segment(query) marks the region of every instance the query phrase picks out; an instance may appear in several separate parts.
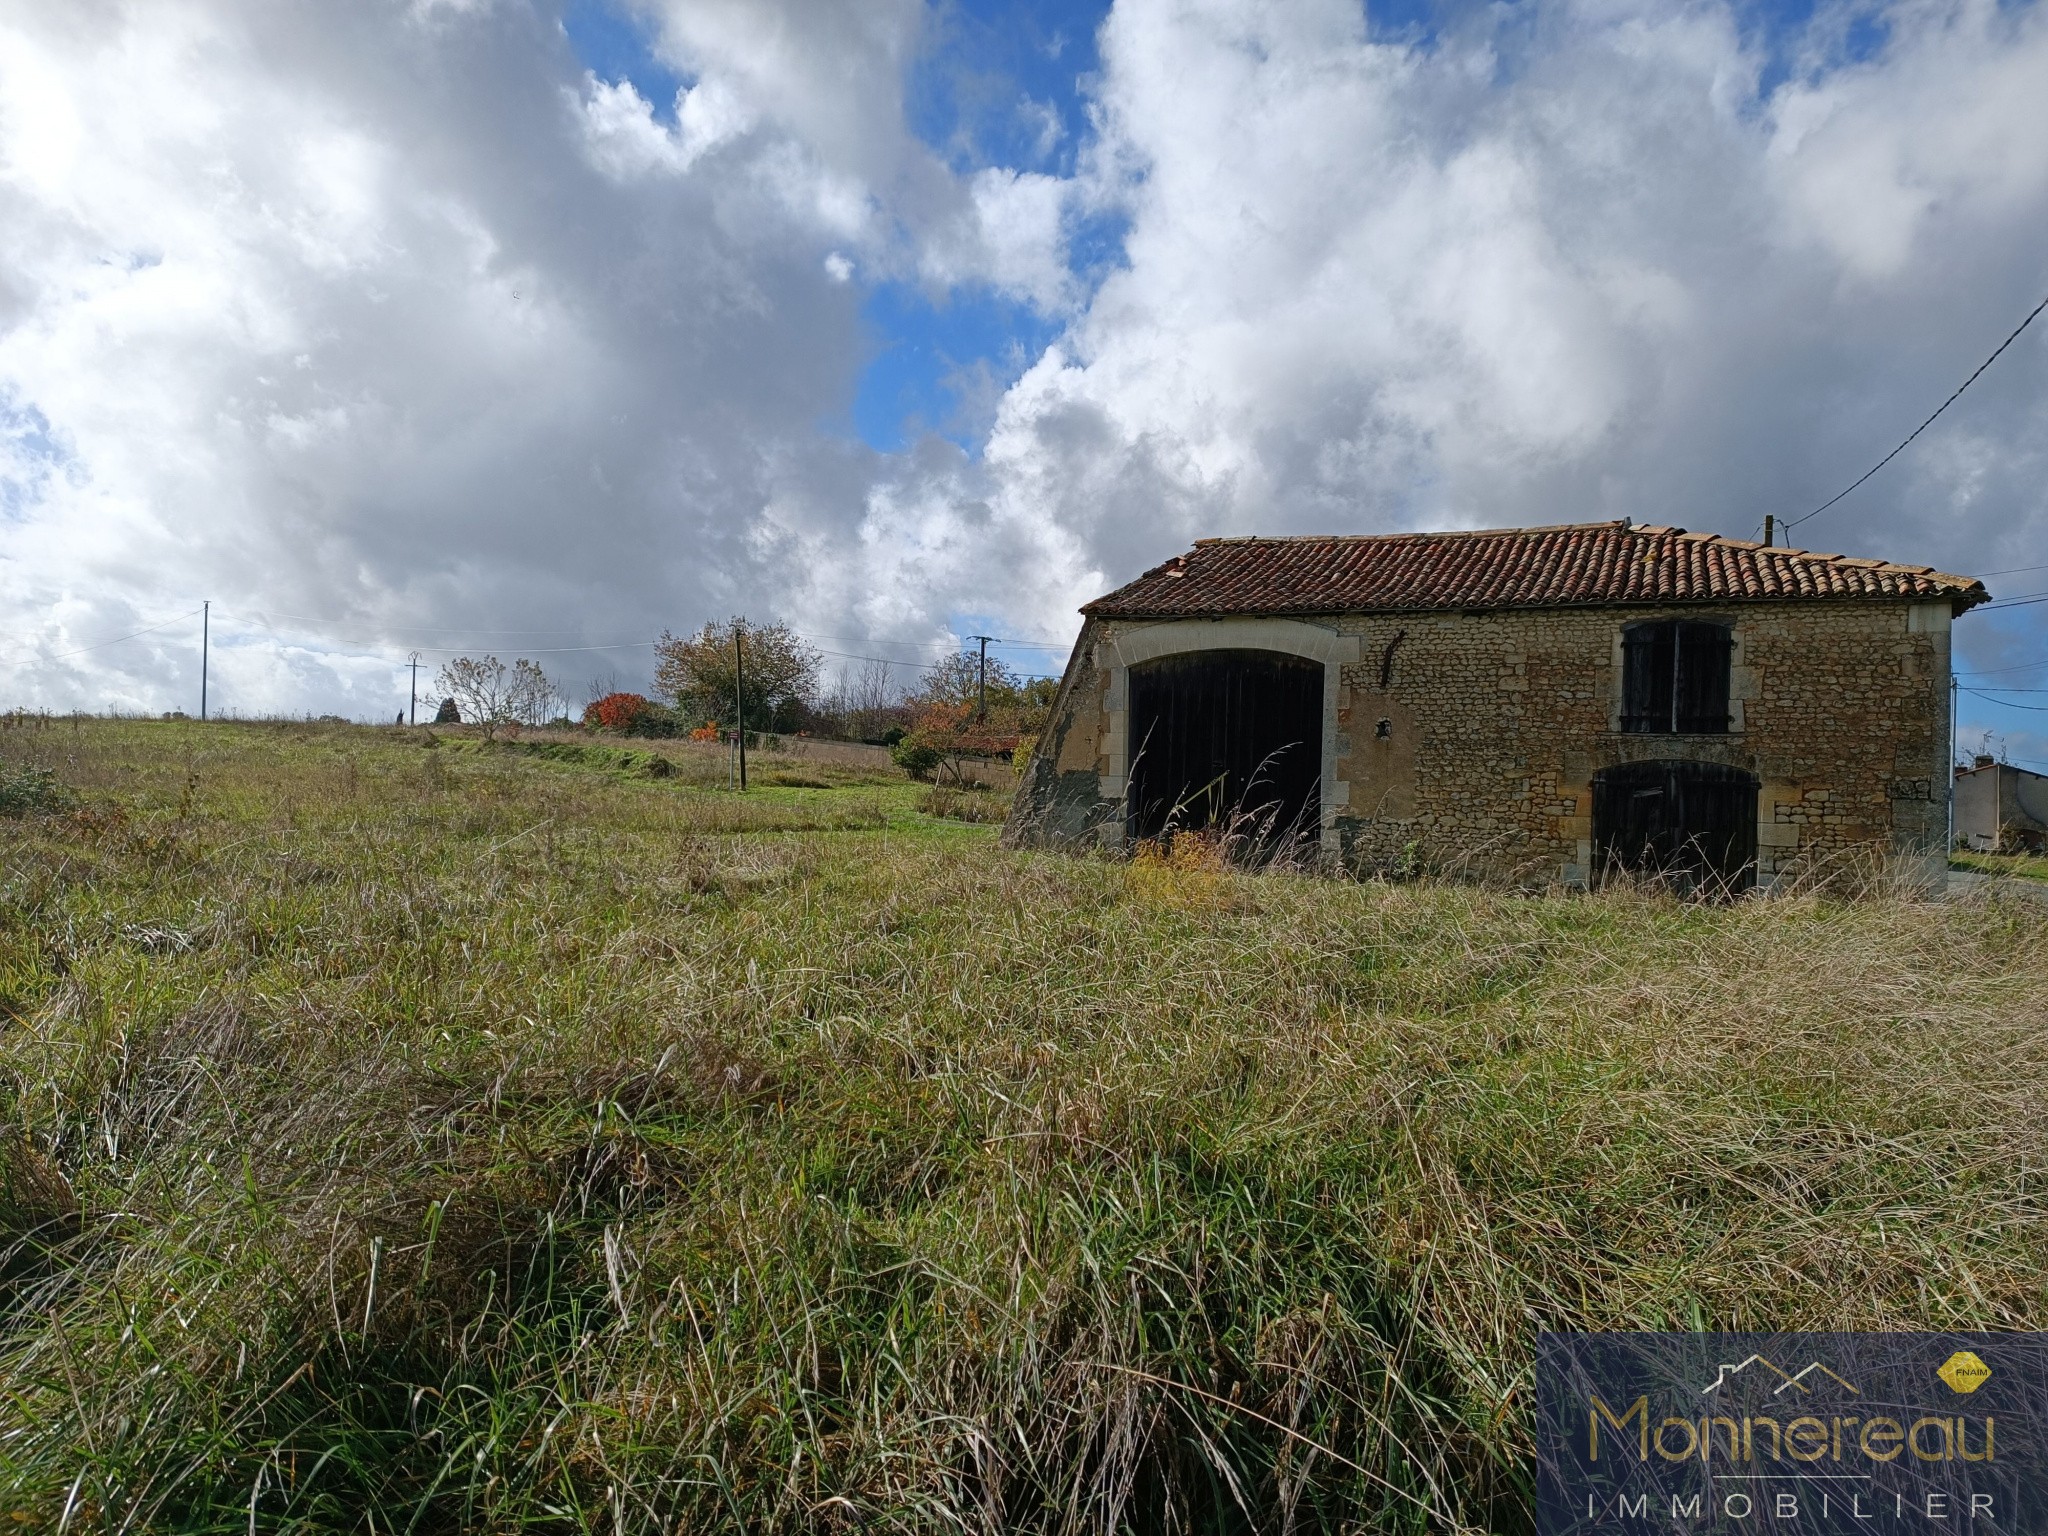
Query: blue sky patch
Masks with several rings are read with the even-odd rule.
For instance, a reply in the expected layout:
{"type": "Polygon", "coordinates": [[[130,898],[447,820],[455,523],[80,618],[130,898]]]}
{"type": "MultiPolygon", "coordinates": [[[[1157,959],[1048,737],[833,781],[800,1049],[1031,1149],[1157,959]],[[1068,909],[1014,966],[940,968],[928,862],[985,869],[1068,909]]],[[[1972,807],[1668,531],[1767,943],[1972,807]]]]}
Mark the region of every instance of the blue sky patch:
{"type": "Polygon", "coordinates": [[[1836,68],[1872,60],[1882,53],[1890,39],[1890,21],[1882,4],[1861,0],[1849,5],[1829,6],[1822,0],[1738,0],[1734,10],[1745,46],[1762,52],[1764,62],[1758,84],[1758,98],[1766,99],[1789,79],[1816,77],[1836,68]]]}
{"type": "Polygon", "coordinates": [[[1435,43],[1439,30],[1439,20],[1447,9],[1433,0],[1374,0],[1366,8],[1369,36],[1377,43],[1406,43],[1428,47],[1435,43]]]}
{"type": "MultiPolygon", "coordinates": [[[[912,131],[962,175],[991,165],[1071,177],[1091,133],[1086,91],[1099,66],[1096,35],[1109,10],[1107,0],[1054,0],[1024,8],[993,0],[937,0],[928,22],[927,45],[906,83],[906,119],[912,131]]],[[[863,312],[879,345],[859,384],[852,420],[861,439],[883,451],[896,451],[923,432],[934,432],[977,452],[1002,391],[1042,354],[1062,329],[1028,305],[977,290],[938,298],[908,285],[885,285],[873,292],[863,312]]],[[[1122,259],[1126,225],[1119,216],[1081,219],[1069,231],[1069,267],[1091,288],[1122,259]]]]}
{"type": "Polygon", "coordinates": [[[1069,176],[1088,127],[1084,84],[1099,66],[1095,35],[1110,8],[1103,0],[1049,0],[1027,7],[991,0],[938,0],[929,18],[927,47],[909,76],[905,109],[911,130],[962,172],[994,164],[1069,176]]]}
{"type": "Polygon", "coordinates": [[[912,284],[884,283],[873,289],[862,309],[878,348],[861,377],[852,410],[852,426],[861,439],[880,452],[897,452],[924,433],[937,433],[976,453],[1002,391],[1030,366],[1058,334],[1059,326],[1037,315],[1029,306],[979,290],[961,291],[937,298],[912,284]]]}
{"type": "Polygon", "coordinates": [[[18,521],[41,500],[53,470],[68,463],[70,457],[54,435],[50,421],[35,404],[17,404],[10,393],[0,392],[0,468],[0,517],[18,521]],[[9,473],[6,462],[10,460],[26,473],[9,473]]]}
{"type": "MultiPolygon", "coordinates": [[[[926,46],[906,85],[906,117],[911,130],[961,174],[993,165],[1070,176],[1089,131],[1085,88],[1099,63],[1095,35],[1109,9],[1108,0],[1057,0],[1023,9],[991,0],[937,0],[927,23],[926,46]]],[[[898,452],[921,435],[934,432],[976,452],[1001,394],[1049,345],[1061,329],[1028,306],[978,288],[937,295],[910,284],[884,283],[870,290],[862,310],[874,350],[856,385],[849,424],[860,439],[879,451],[898,452]]],[[[580,63],[603,81],[629,81],[664,123],[673,125],[676,93],[691,83],[654,56],[652,28],[617,0],[568,0],[562,30],[580,63]]],[[[1070,229],[1071,267],[1090,287],[1122,260],[1125,224],[1120,216],[1090,216],[1070,229]]]]}
{"type": "Polygon", "coordinates": [[[606,0],[568,0],[560,25],[578,60],[597,77],[608,82],[628,81],[653,107],[656,119],[673,127],[676,95],[690,83],[659,60],[653,52],[651,31],[642,20],[606,0]]]}

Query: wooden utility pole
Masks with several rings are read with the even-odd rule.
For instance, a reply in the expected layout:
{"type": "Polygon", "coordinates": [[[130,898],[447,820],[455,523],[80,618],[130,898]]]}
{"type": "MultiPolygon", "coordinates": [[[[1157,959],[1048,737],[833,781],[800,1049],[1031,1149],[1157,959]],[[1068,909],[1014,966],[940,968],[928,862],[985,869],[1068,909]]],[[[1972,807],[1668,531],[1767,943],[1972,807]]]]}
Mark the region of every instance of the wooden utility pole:
{"type": "Polygon", "coordinates": [[[978,700],[977,717],[986,719],[986,681],[987,645],[993,637],[982,635],[976,635],[968,637],[979,642],[978,700]]]}
{"type": "Polygon", "coordinates": [[[746,790],[747,782],[744,706],[744,693],[743,620],[734,619],[735,666],[735,708],[738,736],[739,787],[742,793],[746,790]]]}
{"type": "Polygon", "coordinates": [[[207,720],[208,702],[208,679],[210,644],[210,600],[204,600],[202,606],[202,687],[199,717],[201,721],[207,720]]]}
{"type": "Polygon", "coordinates": [[[1767,514],[1764,521],[1764,535],[1763,542],[1766,547],[1773,546],[1775,527],[1775,517],[1771,514],[1767,514]]]}
{"type": "Polygon", "coordinates": [[[417,675],[421,660],[420,653],[416,651],[411,654],[409,661],[411,676],[409,708],[407,717],[409,725],[416,725],[417,683],[417,675]]]}

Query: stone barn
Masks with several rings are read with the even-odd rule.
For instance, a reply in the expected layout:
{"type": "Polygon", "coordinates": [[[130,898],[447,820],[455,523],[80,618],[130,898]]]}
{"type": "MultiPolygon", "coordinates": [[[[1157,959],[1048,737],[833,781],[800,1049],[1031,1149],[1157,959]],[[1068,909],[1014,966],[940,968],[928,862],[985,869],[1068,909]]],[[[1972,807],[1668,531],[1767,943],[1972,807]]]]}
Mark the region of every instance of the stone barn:
{"type": "Polygon", "coordinates": [[[1380,536],[1209,539],[1089,605],[1046,729],[1004,830],[1010,846],[1120,846],[1180,829],[1227,826],[1251,849],[1294,849],[1359,870],[1463,867],[1531,882],[1582,885],[1617,867],[1741,889],[1857,847],[1944,859],[1950,794],[1950,631],[1953,618],[1989,596],[1979,581],[1920,568],[1620,521],[1556,527],[1380,536]]]}

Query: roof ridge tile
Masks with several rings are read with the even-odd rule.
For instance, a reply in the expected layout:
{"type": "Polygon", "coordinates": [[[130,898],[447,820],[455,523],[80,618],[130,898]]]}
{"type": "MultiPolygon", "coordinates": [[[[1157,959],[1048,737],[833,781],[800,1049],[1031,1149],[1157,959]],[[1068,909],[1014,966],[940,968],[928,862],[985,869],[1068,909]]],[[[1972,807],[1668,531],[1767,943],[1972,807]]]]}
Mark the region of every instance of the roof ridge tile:
{"type": "Polygon", "coordinates": [[[1197,540],[1191,549],[1149,569],[1135,581],[1083,607],[1090,615],[1140,618],[1229,614],[1384,611],[1535,606],[1872,598],[1897,601],[1948,600],[1960,611],[1989,598],[1981,582],[1917,566],[1768,545],[1663,525],[1636,526],[1625,519],[1518,529],[1411,531],[1380,535],[1260,536],[1197,540]]]}

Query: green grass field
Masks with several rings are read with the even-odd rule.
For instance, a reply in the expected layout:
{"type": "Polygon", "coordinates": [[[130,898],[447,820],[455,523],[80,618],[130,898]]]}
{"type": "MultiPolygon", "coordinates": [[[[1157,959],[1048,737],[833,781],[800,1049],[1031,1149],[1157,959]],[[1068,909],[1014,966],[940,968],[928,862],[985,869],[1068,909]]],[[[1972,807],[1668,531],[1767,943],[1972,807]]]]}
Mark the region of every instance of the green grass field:
{"type": "Polygon", "coordinates": [[[718,751],[668,747],[666,777],[643,759],[345,727],[70,721],[0,730],[5,898],[0,934],[0,1523],[73,1531],[1524,1530],[1530,1349],[1542,1328],[2040,1327],[2048,1323],[2048,909],[2027,900],[1789,897],[1708,908],[1633,893],[1539,898],[1432,882],[1395,886],[1001,852],[992,825],[923,814],[924,788],[856,769],[768,759],[748,796],[725,793],[718,751]]]}
{"type": "Polygon", "coordinates": [[[1959,851],[1950,858],[1952,867],[1979,873],[2043,881],[2048,881],[2048,857],[2019,854],[1994,854],[1959,851]]]}

